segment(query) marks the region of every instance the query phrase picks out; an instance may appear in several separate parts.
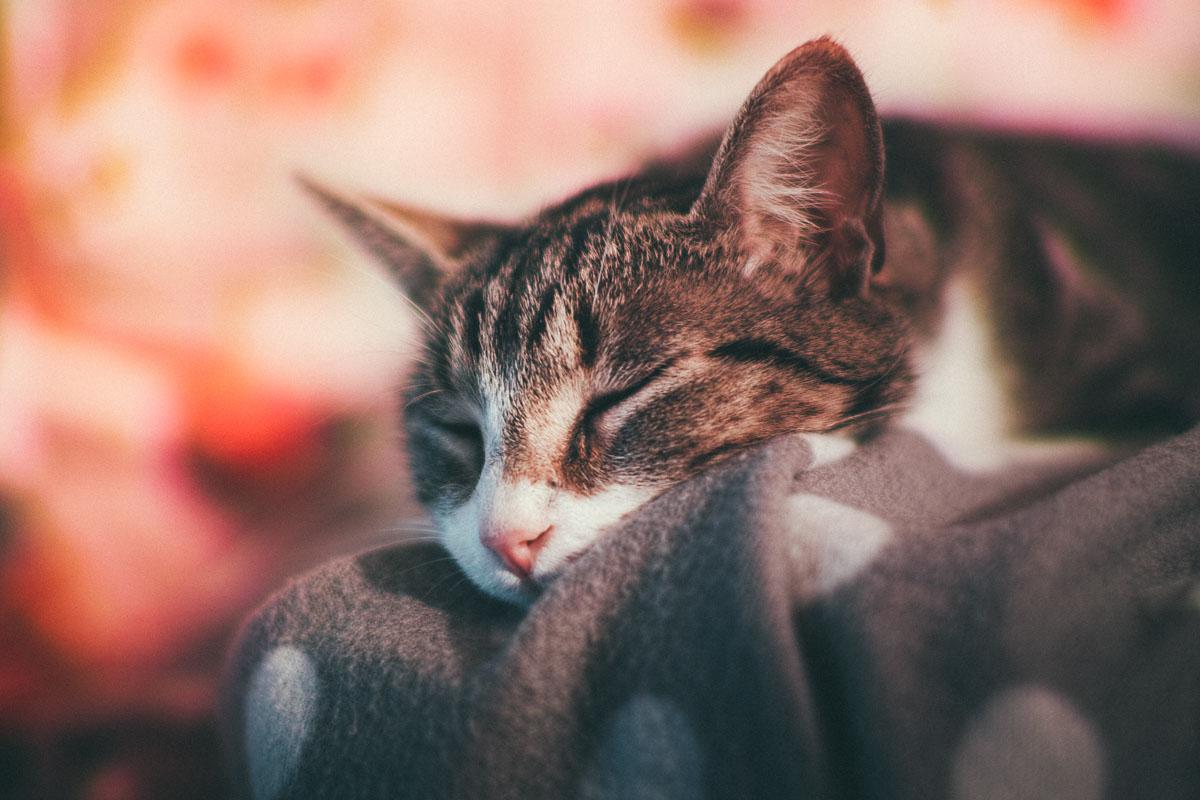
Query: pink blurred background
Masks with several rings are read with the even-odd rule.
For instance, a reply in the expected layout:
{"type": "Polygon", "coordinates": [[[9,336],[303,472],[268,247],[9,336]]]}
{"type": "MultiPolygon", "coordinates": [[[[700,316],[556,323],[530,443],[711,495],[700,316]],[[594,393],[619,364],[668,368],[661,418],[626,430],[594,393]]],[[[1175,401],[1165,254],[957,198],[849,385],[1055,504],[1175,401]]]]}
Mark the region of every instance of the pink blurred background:
{"type": "Polygon", "coordinates": [[[882,110],[1200,143],[1200,10],[1193,0],[904,0],[900,2],[747,0],[613,0],[607,3],[362,0],[173,0],[9,0],[0,10],[0,797],[214,797],[221,789],[213,711],[222,651],[237,621],[280,581],[330,555],[423,530],[395,449],[393,398],[412,348],[412,322],[384,277],[344,244],[297,191],[290,176],[299,169],[333,183],[462,213],[512,217],[726,119],[773,60],[808,38],[832,32],[855,52],[882,110]]]}

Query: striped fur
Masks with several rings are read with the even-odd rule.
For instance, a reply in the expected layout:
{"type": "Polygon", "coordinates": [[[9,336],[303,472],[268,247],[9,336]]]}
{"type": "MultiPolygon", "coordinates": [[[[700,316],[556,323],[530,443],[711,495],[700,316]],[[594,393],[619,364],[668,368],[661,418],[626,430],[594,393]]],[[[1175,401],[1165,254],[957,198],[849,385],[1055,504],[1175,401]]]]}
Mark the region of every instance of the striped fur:
{"type": "MultiPolygon", "coordinates": [[[[1197,288],[1200,227],[1151,189],[1200,186],[1196,161],[1155,153],[1006,140],[901,121],[888,127],[890,183],[883,202],[883,134],[861,76],[844,49],[821,39],[791,52],[759,83],[719,144],[651,165],[633,177],[595,186],[516,225],[460,225],[403,207],[349,200],[311,183],[308,188],[386,264],[427,313],[425,348],[404,402],[407,437],[417,495],[437,520],[444,544],[475,583],[500,598],[526,601],[620,517],[660,491],[729,455],[780,434],[795,432],[864,434],[900,414],[913,391],[916,354],[961,351],[936,341],[945,287],[970,284],[996,329],[970,331],[973,341],[988,341],[1003,366],[984,376],[944,364],[934,373],[998,389],[921,398],[935,427],[949,416],[976,430],[1064,431],[1080,424],[1177,428],[1200,415],[1200,334],[1194,320],[1163,326],[1131,309],[1132,288],[1119,293],[1088,275],[1065,240],[1117,239],[1119,249],[1091,248],[1098,264],[1116,253],[1145,274],[1176,276],[1178,286],[1197,288]],[[1081,175],[1096,181],[1110,162],[1138,177],[1151,168],[1165,179],[1140,185],[1161,241],[1111,222],[1091,228],[1081,175]],[[548,531],[529,576],[515,575],[485,543],[497,530],[548,531]],[[958,407],[975,394],[989,401],[977,408],[958,407]],[[1047,174],[1058,182],[1026,192],[1047,174]]],[[[1159,289],[1160,308],[1181,298],[1161,282],[1132,281],[1159,289]]]]}

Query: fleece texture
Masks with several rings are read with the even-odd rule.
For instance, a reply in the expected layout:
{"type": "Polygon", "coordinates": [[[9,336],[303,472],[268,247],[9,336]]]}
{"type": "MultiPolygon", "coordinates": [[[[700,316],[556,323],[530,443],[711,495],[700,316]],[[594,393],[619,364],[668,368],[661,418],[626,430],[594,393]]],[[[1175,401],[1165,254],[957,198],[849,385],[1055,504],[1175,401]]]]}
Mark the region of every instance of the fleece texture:
{"type": "Polygon", "coordinates": [[[252,798],[461,798],[675,800],[734,798],[1054,798],[1064,800],[1200,798],[1200,429],[1122,457],[1053,459],[988,473],[964,474],[913,432],[893,431],[840,458],[803,436],[786,438],[737,457],[661,496],[607,536],[527,610],[492,601],[473,588],[443,551],[429,545],[394,545],[330,563],[286,587],[248,621],[230,659],[224,698],[225,726],[237,792],[252,798]]]}

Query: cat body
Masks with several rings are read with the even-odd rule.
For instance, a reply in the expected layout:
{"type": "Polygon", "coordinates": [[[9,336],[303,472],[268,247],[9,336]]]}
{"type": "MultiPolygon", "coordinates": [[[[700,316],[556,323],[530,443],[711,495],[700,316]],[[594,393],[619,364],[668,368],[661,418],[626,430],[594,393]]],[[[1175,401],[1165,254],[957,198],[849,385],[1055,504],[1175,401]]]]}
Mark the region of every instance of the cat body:
{"type": "Polygon", "coordinates": [[[1161,147],[1002,134],[899,120],[887,124],[889,248],[907,248],[888,261],[891,268],[912,271],[893,280],[907,293],[913,318],[932,320],[922,339],[934,339],[953,313],[967,303],[985,328],[979,337],[993,355],[993,380],[1002,390],[1006,404],[1004,432],[1011,435],[1099,435],[1110,438],[1151,437],[1184,429],[1200,417],[1200,175],[1200,159],[1161,147]],[[938,253],[932,261],[918,253],[930,246],[938,253]]]}
{"type": "Polygon", "coordinates": [[[463,223],[393,204],[346,198],[309,182],[308,187],[396,275],[411,300],[425,310],[425,348],[405,398],[405,426],[417,495],[434,517],[446,547],[477,586],[505,600],[528,601],[618,519],[665,489],[730,454],[787,432],[861,439],[886,424],[911,424],[970,461],[1017,437],[1038,434],[1161,434],[1200,418],[1200,225],[1200,171],[1195,160],[1160,150],[1002,136],[899,119],[881,126],[861,75],[841,46],[823,38],[792,51],[762,79],[720,141],[653,164],[630,178],[594,186],[518,225],[463,223]]]}

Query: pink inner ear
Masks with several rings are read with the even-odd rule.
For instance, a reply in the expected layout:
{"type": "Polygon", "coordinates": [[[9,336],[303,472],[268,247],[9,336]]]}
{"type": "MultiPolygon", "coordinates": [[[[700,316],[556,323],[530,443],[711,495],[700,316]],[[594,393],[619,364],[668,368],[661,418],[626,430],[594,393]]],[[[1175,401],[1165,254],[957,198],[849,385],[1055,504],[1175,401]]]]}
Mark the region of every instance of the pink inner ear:
{"type": "Polygon", "coordinates": [[[829,263],[825,266],[825,278],[829,291],[836,297],[844,297],[867,292],[869,278],[875,268],[877,251],[876,240],[871,237],[866,227],[859,218],[844,218],[830,230],[825,242],[825,253],[829,263]]]}
{"type": "Polygon", "coordinates": [[[870,135],[870,126],[875,123],[873,112],[869,118],[852,91],[830,76],[795,78],[764,103],[758,119],[752,121],[740,165],[734,170],[735,180],[740,182],[741,219],[754,236],[767,236],[772,248],[794,249],[797,245],[824,246],[829,236],[848,224],[857,230],[865,230],[867,217],[874,211],[880,194],[877,143],[870,135]]]}
{"type": "Polygon", "coordinates": [[[867,133],[870,120],[864,119],[862,111],[850,96],[841,96],[820,111],[827,139],[816,149],[814,171],[820,184],[827,193],[828,204],[821,209],[830,215],[829,228],[836,228],[841,220],[854,219],[864,220],[879,197],[874,175],[877,170],[878,154],[873,152],[867,133]]]}
{"type": "Polygon", "coordinates": [[[756,260],[796,266],[815,284],[821,283],[839,292],[866,287],[866,277],[882,256],[882,226],[879,218],[883,158],[880,126],[862,76],[844,49],[826,38],[800,47],[780,61],[757,86],[730,128],[695,212],[731,224],[743,247],[756,260]]]}

